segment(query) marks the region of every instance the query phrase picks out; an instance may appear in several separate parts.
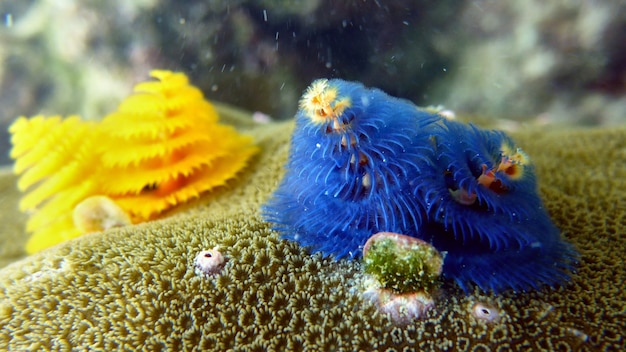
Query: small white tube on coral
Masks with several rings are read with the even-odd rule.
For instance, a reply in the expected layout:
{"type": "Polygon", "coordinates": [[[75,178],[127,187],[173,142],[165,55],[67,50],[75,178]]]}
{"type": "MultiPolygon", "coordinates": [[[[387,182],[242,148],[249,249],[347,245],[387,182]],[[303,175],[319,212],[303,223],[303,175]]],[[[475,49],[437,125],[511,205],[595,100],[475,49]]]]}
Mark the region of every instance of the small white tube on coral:
{"type": "Polygon", "coordinates": [[[208,277],[212,275],[218,274],[222,269],[225,263],[225,258],[218,249],[217,246],[210,250],[203,250],[198,253],[195,258],[194,263],[194,271],[198,276],[208,277]]]}
{"type": "Polygon", "coordinates": [[[501,314],[499,310],[495,305],[488,303],[482,302],[478,302],[473,305],[471,309],[471,315],[477,319],[482,320],[488,323],[492,323],[497,322],[500,318],[501,314]]]}

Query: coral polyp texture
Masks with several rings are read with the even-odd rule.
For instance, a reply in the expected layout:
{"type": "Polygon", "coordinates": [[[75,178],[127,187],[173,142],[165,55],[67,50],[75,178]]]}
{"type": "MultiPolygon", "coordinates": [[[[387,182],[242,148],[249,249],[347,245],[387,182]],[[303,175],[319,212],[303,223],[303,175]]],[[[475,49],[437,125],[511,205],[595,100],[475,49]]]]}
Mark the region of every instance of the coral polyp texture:
{"type": "MultiPolygon", "coordinates": [[[[98,123],[83,121],[75,116],[67,118],[38,116],[30,119],[21,117],[11,127],[13,149],[10,155],[16,160],[15,173],[22,174],[18,186],[23,190],[29,190],[21,202],[21,209],[32,214],[26,229],[34,234],[27,245],[27,252],[32,253],[83,233],[72,222],[72,212],[78,203],[91,196],[106,196],[131,217],[131,222],[136,223],[153,219],[174,206],[196,197],[201,193],[224,185],[241,170],[258,150],[254,145],[251,137],[241,135],[232,127],[219,124],[216,111],[199,90],[189,84],[188,78],[183,73],[155,70],[150,74],[158,80],[137,84],[135,93],[122,102],[117,110],[98,123]]],[[[96,216],[82,213],[82,218],[96,216]]]]}
{"type": "Polygon", "coordinates": [[[565,281],[578,255],[572,246],[563,241],[544,208],[538,193],[533,166],[528,157],[504,132],[485,130],[448,119],[430,109],[422,109],[407,101],[391,97],[377,89],[370,89],[354,82],[321,79],[313,82],[301,99],[284,178],[273,196],[264,207],[265,216],[285,238],[294,240],[326,255],[359,257],[367,238],[378,232],[402,233],[430,243],[438,250],[446,253],[443,272],[446,277],[454,280],[468,293],[474,283],[485,290],[502,291],[506,289],[522,290],[565,281]]]}

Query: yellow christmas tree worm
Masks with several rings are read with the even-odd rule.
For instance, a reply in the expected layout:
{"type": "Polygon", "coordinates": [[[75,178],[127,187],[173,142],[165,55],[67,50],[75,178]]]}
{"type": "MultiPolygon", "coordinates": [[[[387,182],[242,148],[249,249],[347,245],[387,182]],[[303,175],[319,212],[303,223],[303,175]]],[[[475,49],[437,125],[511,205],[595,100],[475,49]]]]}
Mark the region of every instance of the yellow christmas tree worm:
{"type": "Polygon", "coordinates": [[[137,221],[144,221],[179,203],[183,202],[217,186],[223,185],[239,171],[257,150],[253,145],[251,137],[239,135],[232,127],[217,124],[218,116],[213,106],[204,99],[201,91],[190,85],[185,74],[154,70],[151,75],[160,80],[138,84],[135,88],[135,94],[124,101],[115,112],[105,117],[101,125],[107,138],[103,146],[102,157],[103,165],[111,174],[125,176],[107,179],[102,186],[105,194],[109,195],[137,221]]]}
{"type": "Polygon", "coordinates": [[[60,242],[79,236],[80,232],[72,224],[72,209],[85,198],[97,192],[97,175],[101,172],[94,144],[98,132],[95,123],[83,121],[75,115],[64,119],[59,116],[48,117],[36,116],[30,119],[21,116],[8,128],[12,136],[13,148],[10,155],[16,160],[14,170],[16,174],[21,174],[18,184],[19,190],[27,192],[19,203],[20,210],[30,214],[27,224],[27,231],[33,233],[26,245],[26,251],[32,253],[60,242]]]}
{"type": "Polygon", "coordinates": [[[73,209],[89,196],[106,196],[129,215],[133,223],[145,221],[156,217],[164,211],[225,183],[247,164],[250,157],[257,152],[251,137],[239,135],[232,127],[218,124],[218,116],[212,105],[205,100],[201,91],[190,85],[185,74],[154,70],[151,75],[159,80],[137,84],[135,93],[122,102],[115,112],[105,117],[102,122],[85,122],[75,115],[67,118],[37,116],[30,119],[20,117],[10,128],[13,146],[11,156],[16,160],[15,172],[21,175],[18,186],[22,190],[30,190],[21,201],[20,209],[31,214],[26,230],[33,233],[26,249],[29,254],[82,234],[71,218],[73,209]]]}

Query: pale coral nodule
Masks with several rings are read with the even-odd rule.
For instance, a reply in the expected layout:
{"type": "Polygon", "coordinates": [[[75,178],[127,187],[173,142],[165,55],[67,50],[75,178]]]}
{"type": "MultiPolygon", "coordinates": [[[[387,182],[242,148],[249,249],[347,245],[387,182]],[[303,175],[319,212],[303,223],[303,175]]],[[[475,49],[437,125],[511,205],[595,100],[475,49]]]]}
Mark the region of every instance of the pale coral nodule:
{"type": "Polygon", "coordinates": [[[218,247],[208,250],[203,250],[198,253],[195,258],[194,263],[194,270],[195,274],[204,277],[208,277],[220,273],[224,266],[226,261],[224,256],[222,254],[218,249],[218,247]]]}
{"type": "Polygon", "coordinates": [[[434,308],[435,304],[433,299],[429,293],[423,291],[404,293],[397,293],[389,289],[382,288],[374,279],[365,284],[369,287],[364,291],[364,297],[376,306],[381,313],[386,314],[391,321],[398,326],[405,326],[416,320],[425,318],[427,312],[434,308]]]}
{"type": "Polygon", "coordinates": [[[76,206],[73,211],[73,218],[74,224],[79,231],[86,233],[104,231],[116,227],[120,227],[130,225],[131,221],[127,213],[123,210],[111,199],[105,196],[93,196],[85,199],[76,206]]]}

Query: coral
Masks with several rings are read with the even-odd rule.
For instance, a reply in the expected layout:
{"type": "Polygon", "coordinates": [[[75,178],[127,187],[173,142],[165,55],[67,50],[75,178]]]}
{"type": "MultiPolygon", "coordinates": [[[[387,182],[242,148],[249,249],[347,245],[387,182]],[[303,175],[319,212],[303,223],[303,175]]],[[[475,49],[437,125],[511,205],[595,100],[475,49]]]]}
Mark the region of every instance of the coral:
{"type": "Polygon", "coordinates": [[[8,167],[0,167],[0,193],[2,201],[0,201],[0,269],[9,263],[18,259],[24,255],[24,243],[26,237],[23,232],[28,216],[19,210],[18,201],[20,197],[20,192],[17,188],[17,178],[8,167]]]}
{"type": "MultiPolygon", "coordinates": [[[[368,350],[539,350],[617,351],[626,349],[624,314],[626,295],[620,284],[626,281],[626,268],[620,265],[626,245],[622,230],[626,227],[626,164],[622,162],[626,157],[626,129],[583,130],[527,130],[513,135],[533,161],[546,207],[563,234],[581,251],[580,265],[567,285],[520,293],[507,292],[499,295],[473,293],[468,296],[455,286],[444,282],[435,307],[420,319],[399,327],[360,296],[360,265],[355,261],[337,261],[308,253],[294,242],[282,240],[258,214],[258,208],[271,194],[284,173],[282,166],[288,158],[290,135],[294,126],[290,123],[257,125],[240,120],[239,125],[254,135],[262,149],[257,158],[229,187],[202,196],[195,206],[167,218],[137,226],[116,228],[70,241],[0,269],[0,350],[68,349],[121,350],[368,350]],[[195,274],[192,260],[200,250],[217,246],[229,260],[222,273],[209,281],[195,274]],[[473,303],[491,301],[503,312],[497,324],[485,324],[470,315],[473,303]]],[[[12,240],[16,227],[7,227],[0,222],[0,249],[12,240]]],[[[4,209],[15,208],[20,195],[8,192],[0,205],[4,209]]],[[[14,184],[15,175],[1,174],[1,184],[14,184]]]]}
{"type": "Polygon", "coordinates": [[[414,237],[391,233],[377,233],[368,239],[363,248],[363,257],[364,271],[374,276],[380,283],[382,287],[401,293],[406,293],[420,291],[429,291],[439,283],[443,265],[443,256],[431,245],[414,237]]]}
{"type": "Polygon", "coordinates": [[[75,115],[67,118],[38,116],[28,119],[23,117],[15,121],[10,128],[13,146],[11,157],[15,159],[15,172],[22,175],[18,183],[20,190],[29,190],[20,203],[20,208],[32,214],[27,225],[27,230],[34,233],[27,245],[27,252],[31,253],[82,234],[74,225],[71,211],[88,196],[101,195],[111,198],[136,223],[153,219],[172,207],[197,197],[201,193],[222,186],[247,164],[251,156],[257,152],[251,137],[238,134],[233,127],[218,124],[218,114],[198,89],[190,85],[184,74],[156,70],[151,73],[158,81],[140,83],[135,88],[136,93],[121,103],[117,111],[105,117],[101,123],[83,121],[75,115]]]}
{"type": "Polygon", "coordinates": [[[522,290],[560,283],[567,280],[577,255],[573,247],[562,240],[559,231],[551,221],[538,194],[534,170],[528,156],[503,132],[482,129],[446,118],[431,108],[421,109],[407,101],[394,98],[377,89],[369,89],[356,82],[320,79],[312,83],[301,99],[285,175],[275,194],[264,207],[265,216],[284,237],[336,258],[359,257],[366,239],[376,232],[394,232],[418,238],[430,243],[440,252],[446,252],[443,275],[454,280],[468,293],[474,283],[484,290],[503,291],[507,289],[522,290]]]}

